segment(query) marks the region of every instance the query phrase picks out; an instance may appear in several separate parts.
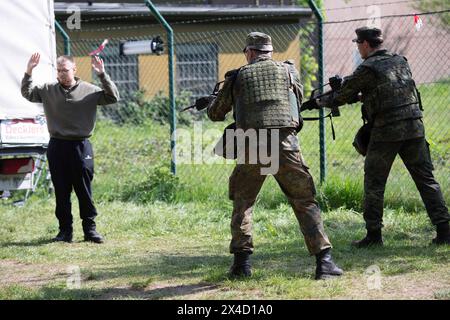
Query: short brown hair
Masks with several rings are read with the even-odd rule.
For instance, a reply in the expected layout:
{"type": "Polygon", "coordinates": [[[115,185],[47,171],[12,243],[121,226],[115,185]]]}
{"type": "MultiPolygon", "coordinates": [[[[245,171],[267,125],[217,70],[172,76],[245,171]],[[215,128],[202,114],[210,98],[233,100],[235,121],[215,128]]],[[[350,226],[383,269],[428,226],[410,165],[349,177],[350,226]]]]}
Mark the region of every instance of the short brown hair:
{"type": "Polygon", "coordinates": [[[383,41],[382,39],[371,39],[366,41],[368,42],[370,47],[373,48],[378,48],[382,46],[380,45],[384,42],[383,41]]]}
{"type": "Polygon", "coordinates": [[[75,62],[73,56],[69,55],[62,55],[58,57],[56,61],[57,63],[58,64],[63,62],[64,61],[69,61],[74,64],[75,64],[75,62]]]}

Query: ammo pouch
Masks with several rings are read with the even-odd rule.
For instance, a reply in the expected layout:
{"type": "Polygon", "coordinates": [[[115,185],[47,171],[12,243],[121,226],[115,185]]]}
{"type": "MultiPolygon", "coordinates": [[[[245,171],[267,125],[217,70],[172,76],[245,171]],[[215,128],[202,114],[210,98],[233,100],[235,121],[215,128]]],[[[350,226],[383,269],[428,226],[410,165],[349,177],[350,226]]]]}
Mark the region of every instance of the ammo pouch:
{"type": "Polygon", "coordinates": [[[358,153],[364,156],[366,156],[370,139],[371,132],[372,128],[372,124],[368,123],[365,123],[358,131],[354,138],[353,145],[358,153]]]}
{"type": "Polygon", "coordinates": [[[237,123],[233,122],[225,128],[222,136],[216,144],[213,150],[215,154],[222,157],[226,159],[237,159],[237,139],[235,133],[236,128],[236,124],[237,123]],[[227,140],[227,131],[229,137],[232,136],[231,142],[227,140]]]}

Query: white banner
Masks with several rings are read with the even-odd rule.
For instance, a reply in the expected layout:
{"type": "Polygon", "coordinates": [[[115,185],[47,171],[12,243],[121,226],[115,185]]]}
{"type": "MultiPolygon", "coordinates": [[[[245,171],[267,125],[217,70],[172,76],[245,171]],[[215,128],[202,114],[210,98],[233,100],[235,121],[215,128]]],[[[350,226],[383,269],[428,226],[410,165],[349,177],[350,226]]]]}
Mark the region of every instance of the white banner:
{"type": "Polygon", "coordinates": [[[0,144],[2,145],[42,144],[43,145],[48,144],[49,139],[50,139],[47,127],[46,119],[42,116],[39,116],[33,119],[8,119],[0,120],[0,144]]]}
{"type": "Polygon", "coordinates": [[[39,84],[56,81],[56,54],[53,0],[1,0],[0,6],[0,119],[33,118],[43,113],[42,105],[29,102],[21,96],[20,88],[22,79],[26,70],[27,63],[32,53],[39,52],[41,56],[40,63],[33,71],[33,78],[34,84],[39,84]]]}

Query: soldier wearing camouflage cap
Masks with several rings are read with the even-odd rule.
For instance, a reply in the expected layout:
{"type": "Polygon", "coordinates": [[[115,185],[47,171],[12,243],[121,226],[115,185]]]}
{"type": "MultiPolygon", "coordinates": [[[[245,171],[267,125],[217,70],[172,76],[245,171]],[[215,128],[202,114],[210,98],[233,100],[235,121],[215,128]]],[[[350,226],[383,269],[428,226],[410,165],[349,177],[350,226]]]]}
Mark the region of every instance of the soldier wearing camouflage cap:
{"type": "Polygon", "coordinates": [[[272,41],[270,36],[266,34],[259,32],[252,32],[247,35],[246,42],[246,44],[243,50],[244,54],[247,49],[248,49],[259,50],[257,51],[272,52],[273,50],[272,41]]]}
{"type": "MultiPolygon", "coordinates": [[[[299,75],[292,61],[279,62],[272,59],[273,45],[269,35],[259,32],[253,32],[247,35],[244,51],[248,64],[238,69],[227,72],[223,86],[208,108],[208,117],[214,121],[224,121],[227,113],[233,112],[237,128],[246,133],[255,130],[265,130],[272,136],[278,137],[275,143],[279,151],[278,164],[278,171],[273,175],[290,202],[298,221],[310,254],[316,255],[316,279],[342,275],[342,270],[338,268],[332,260],[330,251],[331,245],[324,230],[320,210],[316,200],[314,182],[302,157],[296,135],[302,123],[299,111],[302,97],[302,88],[299,75]]],[[[252,212],[258,194],[267,176],[261,173],[262,163],[238,162],[229,180],[229,196],[233,203],[231,227],[232,238],[229,251],[234,254],[234,262],[230,270],[230,276],[251,276],[250,255],[254,250],[252,236],[252,212]]],[[[258,141],[257,148],[267,148],[258,141]]],[[[250,147],[244,151],[249,152],[250,147]]]]}
{"type": "Polygon", "coordinates": [[[383,39],[381,29],[363,27],[355,30],[357,37],[352,41],[356,43],[363,61],[351,76],[345,77],[341,89],[337,92],[319,101],[319,105],[330,107],[356,102],[356,96],[361,95],[363,117],[365,124],[355,139],[354,145],[360,153],[366,156],[364,170],[364,217],[366,224],[367,234],[364,239],[352,242],[355,247],[364,247],[383,244],[381,230],[383,226],[382,222],[385,185],[393,162],[398,153],[412,177],[419,191],[432,224],[436,226],[437,236],[432,242],[436,244],[450,244],[449,214],[439,185],[432,174],[433,166],[430,155],[429,144],[426,140],[422,114],[420,94],[415,85],[409,65],[406,58],[382,48],[383,39]],[[369,141],[365,145],[364,140],[369,141]]]}
{"type": "Polygon", "coordinates": [[[376,28],[364,27],[362,27],[355,30],[356,35],[357,33],[357,38],[353,39],[352,42],[363,43],[364,41],[368,41],[370,43],[374,45],[379,45],[384,42],[383,41],[382,32],[380,29],[376,28]]]}

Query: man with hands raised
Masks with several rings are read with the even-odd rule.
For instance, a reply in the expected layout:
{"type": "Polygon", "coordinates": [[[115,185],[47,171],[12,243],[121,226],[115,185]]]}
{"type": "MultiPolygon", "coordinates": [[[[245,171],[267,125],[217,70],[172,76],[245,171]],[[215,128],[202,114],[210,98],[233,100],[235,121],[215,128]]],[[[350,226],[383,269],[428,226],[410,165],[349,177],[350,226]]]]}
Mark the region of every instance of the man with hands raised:
{"type": "Polygon", "coordinates": [[[72,242],[73,234],[71,206],[70,198],[72,190],[77,194],[84,235],[84,240],[99,243],[103,243],[103,238],[96,230],[95,219],[97,212],[93,202],[91,184],[94,174],[94,156],[92,146],[88,139],[93,133],[96,117],[97,105],[106,105],[116,103],[119,99],[119,93],[117,88],[106,73],[103,61],[97,56],[92,56],[92,68],[101,81],[102,88],[82,80],[75,76],[77,69],[73,57],[64,55],[57,58],[57,82],[34,86],[32,82],[32,71],[38,66],[40,58],[39,53],[34,53],[29,60],[21,88],[22,96],[31,102],[42,103],[43,105],[50,137],[47,154],[52,181],[55,189],[56,205],[55,213],[59,223],[59,234],[52,240],[57,241],[72,242]]]}

